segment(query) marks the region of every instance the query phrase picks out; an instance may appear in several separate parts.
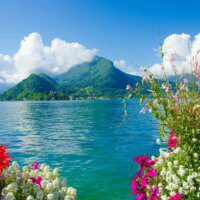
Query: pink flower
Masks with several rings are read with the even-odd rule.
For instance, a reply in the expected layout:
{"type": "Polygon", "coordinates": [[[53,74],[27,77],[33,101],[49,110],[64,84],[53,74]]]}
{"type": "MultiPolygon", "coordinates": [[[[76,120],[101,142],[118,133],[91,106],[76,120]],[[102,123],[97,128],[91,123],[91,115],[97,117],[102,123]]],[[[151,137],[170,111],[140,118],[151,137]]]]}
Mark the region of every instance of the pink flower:
{"type": "Polygon", "coordinates": [[[147,177],[145,175],[142,179],[141,177],[141,185],[142,187],[146,187],[148,183],[147,181],[147,177]]]}
{"type": "Polygon", "coordinates": [[[34,183],[40,186],[40,188],[42,188],[41,185],[42,178],[43,177],[39,176],[36,178],[31,178],[31,179],[33,182],[34,183]]]}
{"type": "Polygon", "coordinates": [[[137,158],[132,159],[135,161],[133,162],[138,162],[140,166],[141,170],[142,169],[146,167],[150,167],[149,166],[151,162],[150,158],[147,156],[140,156],[137,158]]]}
{"type": "Polygon", "coordinates": [[[176,132],[172,130],[171,133],[170,137],[168,141],[168,146],[171,147],[176,147],[178,143],[178,142],[175,132],[176,134],[176,132]]]}
{"type": "Polygon", "coordinates": [[[137,186],[138,188],[138,182],[134,179],[133,178],[131,185],[132,194],[137,194],[138,192],[137,186]]]}
{"type": "Polygon", "coordinates": [[[178,200],[182,198],[184,196],[182,194],[178,193],[174,195],[169,198],[169,200],[178,200]]]}
{"type": "Polygon", "coordinates": [[[168,142],[168,146],[171,147],[176,147],[178,143],[178,142],[177,138],[173,138],[175,139],[169,139],[168,142]]]}
{"type": "Polygon", "coordinates": [[[151,196],[146,200],[155,200],[159,199],[158,193],[159,195],[159,189],[157,188],[153,188],[151,194],[151,196]]]}
{"type": "Polygon", "coordinates": [[[143,172],[143,170],[141,168],[139,171],[138,169],[137,176],[137,177],[142,178],[143,172]]]}
{"type": "Polygon", "coordinates": [[[147,173],[151,178],[155,178],[157,174],[156,169],[152,168],[148,169],[147,173]]]}
{"type": "Polygon", "coordinates": [[[135,200],[145,200],[146,198],[145,194],[141,193],[139,195],[135,197],[135,200]]]}
{"type": "Polygon", "coordinates": [[[39,169],[39,164],[36,162],[34,162],[32,168],[33,170],[38,169],[39,169]]]}

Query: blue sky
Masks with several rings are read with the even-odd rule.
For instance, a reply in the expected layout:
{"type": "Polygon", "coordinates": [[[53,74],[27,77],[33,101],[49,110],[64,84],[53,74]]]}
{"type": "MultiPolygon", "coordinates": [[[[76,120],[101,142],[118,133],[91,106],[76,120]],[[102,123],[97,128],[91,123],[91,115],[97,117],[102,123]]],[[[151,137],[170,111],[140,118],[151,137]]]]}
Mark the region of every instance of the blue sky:
{"type": "Polygon", "coordinates": [[[193,0],[187,1],[181,0],[56,0],[1,0],[0,5],[0,53],[12,55],[19,49],[20,41],[27,35],[33,32],[38,32],[42,37],[45,45],[49,45],[52,39],[59,38],[71,42],[75,41],[89,48],[95,48],[99,50],[98,54],[112,60],[124,59],[130,65],[138,66],[142,64],[150,66],[159,61],[159,59],[153,49],[157,48],[160,42],[169,35],[175,33],[187,33],[193,36],[200,32],[200,14],[199,10],[200,6],[200,0],[193,0]]]}

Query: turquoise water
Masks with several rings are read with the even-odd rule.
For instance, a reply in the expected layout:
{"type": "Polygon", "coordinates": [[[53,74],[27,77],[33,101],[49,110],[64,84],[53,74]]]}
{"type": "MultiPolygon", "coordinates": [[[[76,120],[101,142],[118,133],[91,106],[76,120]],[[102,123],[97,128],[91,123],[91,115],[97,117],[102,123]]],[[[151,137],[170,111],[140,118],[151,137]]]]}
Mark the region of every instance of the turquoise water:
{"type": "Polygon", "coordinates": [[[136,172],[137,166],[133,163],[132,158],[142,154],[149,155],[158,153],[158,147],[155,143],[155,139],[159,136],[158,125],[150,113],[145,115],[139,113],[141,108],[138,100],[127,101],[128,115],[124,116],[124,111],[121,100],[111,100],[109,101],[78,101],[32,102],[0,102],[0,144],[9,144],[9,150],[17,161],[22,165],[29,164],[36,161],[48,164],[54,167],[59,167],[61,175],[68,180],[69,185],[78,189],[78,200],[128,200],[133,198],[130,194],[130,184],[132,176],[136,172]]]}

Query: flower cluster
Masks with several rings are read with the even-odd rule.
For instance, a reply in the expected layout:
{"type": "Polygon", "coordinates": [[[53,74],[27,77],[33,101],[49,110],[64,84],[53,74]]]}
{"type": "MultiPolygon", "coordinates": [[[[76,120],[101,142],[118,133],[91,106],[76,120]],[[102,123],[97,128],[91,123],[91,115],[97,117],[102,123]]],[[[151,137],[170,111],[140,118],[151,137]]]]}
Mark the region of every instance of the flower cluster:
{"type": "MultiPolygon", "coordinates": [[[[200,51],[197,51],[197,55],[192,60],[194,71],[190,74],[184,72],[181,74],[177,73],[174,58],[171,64],[174,71],[176,81],[170,81],[165,72],[163,66],[163,79],[155,78],[147,69],[143,67],[144,73],[143,82],[144,86],[143,89],[149,92],[147,96],[142,95],[140,102],[143,106],[143,107],[140,113],[144,114],[148,111],[152,113],[156,119],[160,122],[160,132],[162,139],[157,139],[157,143],[167,147],[163,150],[161,147],[159,156],[151,158],[152,160],[145,156],[141,156],[134,160],[139,163],[140,168],[133,180],[131,186],[133,194],[138,194],[134,199],[141,200],[159,199],[164,200],[177,200],[181,199],[193,200],[200,199],[200,169],[199,154],[200,150],[199,146],[200,130],[200,80],[200,62],[196,58],[200,56],[200,51]],[[148,164],[153,161],[156,162],[150,166],[148,164]]],[[[137,85],[135,89],[131,86],[128,87],[129,91],[137,95],[140,90],[137,85]]],[[[162,57],[165,55],[161,52],[162,57]]]]}
{"type": "Polygon", "coordinates": [[[10,153],[6,151],[7,146],[0,146],[0,175],[2,171],[9,166],[11,158],[8,154],[10,153]]]}
{"type": "Polygon", "coordinates": [[[138,171],[136,176],[133,178],[131,186],[132,192],[132,194],[137,194],[136,200],[145,199],[151,200],[158,199],[159,189],[154,187],[153,182],[154,184],[154,178],[156,177],[157,173],[156,169],[154,168],[153,167],[156,161],[154,160],[149,160],[151,159],[147,156],[139,156],[138,158],[134,158],[134,161],[139,163],[140,167],[139,171],[138,171]]]}
{"type": "Polygon", "coordinates": [[[1,181],[0,187],[1,191],[0,198],[2,195],[2,199],[9,200],[35,200],[33,199],[42,200],[74,200],[76,197],[76,190],[71,187],[66,187],[66,180],[61,180],[61,179],[58,173],[58,169],[56,167],[52,172],[49,166],[44,164],[39,165],[36,161],[32,166],[25,166],[21,171],[17,162],[13,162],[12,165],[3,170],[1,176],[1,181]]]}

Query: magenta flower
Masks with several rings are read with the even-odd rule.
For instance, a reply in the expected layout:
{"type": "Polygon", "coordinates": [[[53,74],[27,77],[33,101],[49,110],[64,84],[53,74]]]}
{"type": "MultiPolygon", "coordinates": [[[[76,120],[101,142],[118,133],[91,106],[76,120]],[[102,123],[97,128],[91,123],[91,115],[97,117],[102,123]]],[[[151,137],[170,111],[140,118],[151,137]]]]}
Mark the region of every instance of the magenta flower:
{"type": "Polygon", "coordinates": [[[143,172],[143,170],[141,168],[139,171],[138,169],[137,176],[137,177],[142,178],[143,172]]]}
{"type": "Polygon", "coordinates": [[[140,156],[137,158],[132,159],[135,161],[133,162],[138,162],[139,164],[141,169],[146,168],[144,167],[149,167],[149,165],[151,161],[149,157],[147,156],[140,156]]]}
{"type": "Polygon", "coordinates": [[[155,178],[157,174],[156,169],[152,168],[148,169],[147,174],[150,176],[148,177],[155,178]]]}
{"type": "Polygon", "coordinates": [[[36,162],[34,162],[32,168],[33,170],[38,169],[39,169],[39,164],[36,162]]]}
{"type": "Polygon", "coordinates": [[[134,179],[133,178],[131,185],[132,194],[137,194],[138,192],[137,186],[138,188],[138,182],[134,179]]]}
{"type": "Polygon", "coordinates": [[[147,177],[145,175],[141,180],[141,185],[142,187],[146,187],[148,183],[147,181],[147,177]]]}
{"type": "Polygon", "coordinates": [[[172,138],[174,139],[169,139],[168,142],[168,146],[171,147],[176,147],[178,143],[178,142],[177,138],[172,138]]]}
{"type": "Polygon", "coordinates": [[[34,183],[40,186],[40,188],[42,188],[41,185],[42,178],[43,177],[39,176],[36,178],[31,178],[31,179],[33,182],[34,183]]]}
{"type": "Polygon", "coordinates": [[[135,200],[145,200],[146,199],[146,195],[142,193],[139,194],[139,195],[135,197],[135,200]]]}
{"type": "Polygon", "coordinates": [[[159,195],[158,197],[159,192],[159,188],[153,188],[151,193],[150,198],[149,196],[147,200],[155,200],[159,199],[159,195]]]}
{"type": "Polygon", "coordinates": [[[184,196],[182,194],[178,193],[174,195],[169,198],[169,200],[178,200],[182,198],[184,196]]]}

